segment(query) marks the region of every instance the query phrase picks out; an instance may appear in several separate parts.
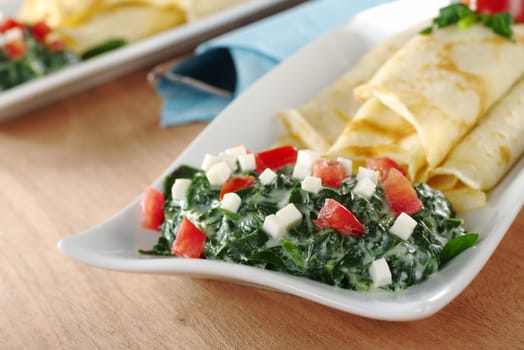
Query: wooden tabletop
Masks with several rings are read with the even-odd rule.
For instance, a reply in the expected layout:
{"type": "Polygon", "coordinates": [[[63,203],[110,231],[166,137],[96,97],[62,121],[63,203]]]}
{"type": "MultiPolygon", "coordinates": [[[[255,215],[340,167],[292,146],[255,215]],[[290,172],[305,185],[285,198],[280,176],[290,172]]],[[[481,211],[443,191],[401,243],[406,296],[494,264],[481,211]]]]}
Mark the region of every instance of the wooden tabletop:
{"type": "Polygon", "coordinates": [[[387,322],[363,318],[326,307],[290,295],[217,281],[195,280],[186,277],[123,273],[95,268],[63,256],[55,246],[60,239],[88,228],[107,219],[130,202],[168,166],[207,124],[201,123],[165,128],[159,127],[160,99],[146,81],[147,68],[0,125],[0,181],[1,187],[0,214],[0,348],[7,349],[164,349],[224,349],[351,348],[374,349],[394,348],[485,349],[524,349],[524,210],[518,217],[485,267],[468,288],[446,307],[432,317],[412,322],[387,322]]]}

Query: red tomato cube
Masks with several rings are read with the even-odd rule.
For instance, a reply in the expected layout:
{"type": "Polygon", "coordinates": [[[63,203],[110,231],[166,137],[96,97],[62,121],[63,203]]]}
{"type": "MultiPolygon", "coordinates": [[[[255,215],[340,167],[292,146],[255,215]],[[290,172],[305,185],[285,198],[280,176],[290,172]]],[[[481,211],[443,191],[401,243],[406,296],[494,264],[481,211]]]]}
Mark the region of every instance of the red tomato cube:
{"type": "Polygon", "coordinates": [[[222,199],[225,194],[230,192],[234,192],[244,188],[250,187],[255,185],[256,181],[253,176],[249,176],[239,175],[240,176],[235,176],[228,179],[222,186],[220,194],[220,199],[222,199]]]}
{"type": "Polygon", "coordinates": [[[31,31],[35,39],[41,43],[45,43],[46,36],[51,32],[51,28],[43,21],[38,21],[40,22],[37,22],[31,26],[31,31]]]}
{"type": "Polygon", "coordinates": [[[255,154],[256,167],[256,171],[259,173],[263,172],[267,168],[272,170],[276,170],[288,165],[296,163],[298,152],[296,148],[292,146],[283,146],[261,152],[255,154]]]}
{"type": "Polygon", "coordinates": [[[15,40],[6,44],[5,48],[7,56],[12,60],[16,60],[21,58],[25,56],[27,48],[25,42],[21,40],[15,40]]]}
{"type": "Polygon", "coordinates": [[[164,220],[164,212],[163,208],[164,202],[164,194],[152,188],[148,187],[145,190],[143,198],[141,203],[142,209],[142,227],[155,230],[159,230],[159,226],[161,225],[164,220]]]}
{"type": "Polygon", "coordinates": [[[313,176],[321,178],[322,185],[333,187],[339,187],[342,182],[346,177],[346,171],[345,167],[343,163],[335,160],[327,160],[319,159],[314,163],[313,170],[313,176]]]}
{"type": "Polygon", "coordinates": [[[343,235],[357,235],[355,234],[363,235],[364,231],[363,226],[351,211],[335,200],[327,197],[319,213],[317,219],[312,221],[320,228],[332,228],[343,235]]]}
{"type": "Polygon", "coordinates": [[[171,248],[171,253],[177,256],[187,258],[201,258],[207,236],[200,230],[188,219],[184,217],[177,230],[176,237],[171,248]]]}
{"type": "Polygon", "coordinates": [[[374,158],[366,160],[366,168],[380,172],[379,173],[381,182],[384,182],[386,178],[389,173],[390,169],[394,168],[398,170],[406,177],[406,172],[403,168],[390,158],[386,157],[381,158],[374,158]]]}
{"type": "Polygon", "coordinates": [[[403,212],[409,215],[413,215],[422,209],[423,205],[411,183],[401,172],[394,168],[389,170],[389,174],[383,184],[383,187],[386,201],[390,209],[396,217],[403,212]]]}

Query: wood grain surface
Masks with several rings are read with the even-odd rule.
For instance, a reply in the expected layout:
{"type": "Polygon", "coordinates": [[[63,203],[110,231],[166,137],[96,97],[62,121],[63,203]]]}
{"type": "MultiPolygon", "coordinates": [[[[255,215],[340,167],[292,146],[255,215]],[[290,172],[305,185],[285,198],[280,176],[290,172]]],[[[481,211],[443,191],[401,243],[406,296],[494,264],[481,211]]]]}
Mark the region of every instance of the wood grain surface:
{"type": "Polygon", "coordinates": [[[95,268],[62,256],[56,248],[57,241],[69,235],[84,230],[110,217],[132,200],[167,167],[206,125],[199,123],[167,128],[159,128],[160,100],[147,83],[145,69],[41,109],[21,118],[0,125],[0,349],[342,349],[524,349],[524,211],[521,212],[492,257],[478,276],[454,301],[434,316],[414,322],[386,322],[363,318],[322,306],[290,295],[216,281],[194,280],[184,277],[122,273],[95,268]]]}

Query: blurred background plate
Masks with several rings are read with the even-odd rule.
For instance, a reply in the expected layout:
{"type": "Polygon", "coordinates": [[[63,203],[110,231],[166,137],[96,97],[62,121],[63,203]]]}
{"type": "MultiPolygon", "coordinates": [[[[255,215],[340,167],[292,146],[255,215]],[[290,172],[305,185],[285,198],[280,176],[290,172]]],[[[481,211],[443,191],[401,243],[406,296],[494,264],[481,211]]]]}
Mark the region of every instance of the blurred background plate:
{"type": "MultiPolygon", "coordinates": [[[[48,76],[30,81],[0,93],[0,121],[4,121],[21,115],[41,106],[81,91],[93,86],[146,66],[155,64],[185,52],[188,52],[199,43],[219,34],[285,9],[304,1],[305,0],[245,0],[244,2],[203,18],[173,28],[128,45],[122,48],[63,69],[48,76]]],[[[23,1],[0,0],[0,11],[7,15],[15,16],[23,1]]]]}

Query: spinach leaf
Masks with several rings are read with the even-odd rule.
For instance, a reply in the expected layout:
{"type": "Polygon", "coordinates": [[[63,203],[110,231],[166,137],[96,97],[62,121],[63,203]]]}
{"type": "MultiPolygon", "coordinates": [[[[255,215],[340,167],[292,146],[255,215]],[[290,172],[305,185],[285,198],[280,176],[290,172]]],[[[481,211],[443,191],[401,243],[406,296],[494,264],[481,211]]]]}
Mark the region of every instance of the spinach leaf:
{"type": "Polygon", "coordinates": [[[439,15],[432,20],[432,25],[421,30],[419,34],[424,35],[428,35],[432,33],[435,27],[437,28],[441,28],[456,24],[460,29],[466,29],[476,23],[481,23],[485,26],[491,28],[493,32],[503,37],[513,40],[513,33],[512,29],[513,17],[510,13],[503,12],[492,15],[484,13],[476,13],[464,4],[457,3],[459,4],[452,4],[444,7],[439,10],[439,15]]]}
{"type": "Polygon", "coordinates": [[[94,57],[127,45],[127,41],[119,38],[109,39],[86,50],[81,56],[81,60],[87,60],[94,57]]]}
{"type": "Polygon", "coordinates": [[[442,250],[440,254],[440,261],[441,265],[442,265],[448,262],[453,258],[465,250],[475,245],[479,237],[479,233],[470,233],[460,236],[456,237],[447,242],[447,243],[442,250]]]}

